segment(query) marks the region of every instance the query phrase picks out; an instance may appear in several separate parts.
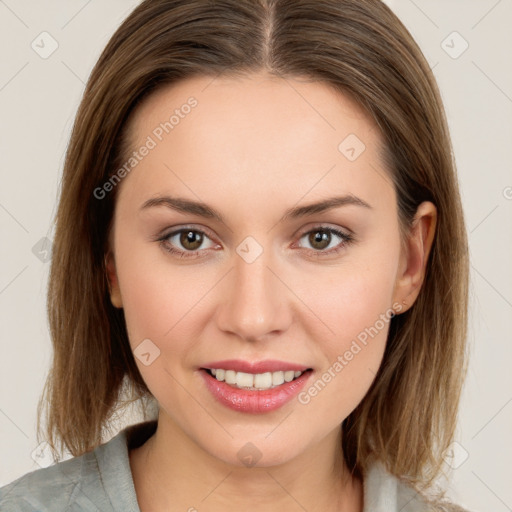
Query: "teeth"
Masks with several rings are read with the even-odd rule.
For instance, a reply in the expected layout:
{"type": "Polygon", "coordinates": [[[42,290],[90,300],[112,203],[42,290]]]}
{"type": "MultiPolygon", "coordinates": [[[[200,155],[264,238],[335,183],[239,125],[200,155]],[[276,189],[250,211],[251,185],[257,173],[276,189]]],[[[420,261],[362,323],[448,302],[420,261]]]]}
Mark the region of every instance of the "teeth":
{"type": "Polygon", "coordinates": [[[225,373],[225,379],[224,379],[227,384],[236,384],[236,372],[232,370],[226,370],[225,373]]]}
{"type": "Polygon", "coordinates": [[[277,371],[272,373],[272,383],[274,386],[283,384],[285,381],[284,376],[284,372],[280,371],[277,371]]]}
{"type": "Polygon", "coordinates": [[[304,372],[298,371],[285,371],[267,372],[259,374],[253,374],[242,372],[236,372],[232,370],[216,369],[210,369],[212,375],[219,381],[223,381],[235,387],[254,390],[267,390],[280,385],[286,382],[291,382],[294,378],[298,378],[304,372]]]}
{"type": "Polygon", "coordinates": [[[254,386],[258,389],[268,389],[272,387],[272,373],[268,372],[261,374],[255,374],[254,377],[254,386]]]}
{"type": "Polygon", "coordinates": [[[284,380],[287,382],[291,382],[294,378],[294,371],[287,371],[285,372],[284,373],[284,380]]]}
{"type": "Polygon", "coordinates": [[[253,387],[253,384],[255,379],[253,375],[248,373],[240,372],[236,372],[236,385],[239,387],[253,387]]]}

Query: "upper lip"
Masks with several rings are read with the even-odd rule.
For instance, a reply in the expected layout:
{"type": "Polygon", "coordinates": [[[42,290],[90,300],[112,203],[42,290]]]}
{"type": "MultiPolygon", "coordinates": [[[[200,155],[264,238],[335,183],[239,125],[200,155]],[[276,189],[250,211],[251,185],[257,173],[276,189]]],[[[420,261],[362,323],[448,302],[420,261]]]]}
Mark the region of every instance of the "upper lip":
{"type": "Polygon", "coordinates": [[[232,359],[230,360],[226,360],[210,362],[202,366],[202,368],[209,369],[222,369],[255,374],[261,373],[281,371],[299,371],[303,372],[311,368],[300,364],[276,360],[265,360],[252,362],[241,360],[232,359]]]}

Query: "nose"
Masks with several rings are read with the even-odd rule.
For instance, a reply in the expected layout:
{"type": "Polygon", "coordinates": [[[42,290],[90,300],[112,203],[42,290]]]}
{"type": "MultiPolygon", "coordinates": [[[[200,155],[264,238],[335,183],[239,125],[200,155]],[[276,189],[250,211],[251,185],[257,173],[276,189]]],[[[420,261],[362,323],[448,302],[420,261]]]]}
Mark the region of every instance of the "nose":
{"type": "Polygon", "coordinates": [[[292,312],[288,301],[290,293],[278,271],[270,256],[270,251],[264,250],[255,260],[249,263],[238,254],[234,254],[234,267],[227,277],[222,290],[222,298],[217,317],[218,327],[224,332],[231,333],[244,340],[253,342],[278,335],[288,329],[292,320],[292,312]]]}

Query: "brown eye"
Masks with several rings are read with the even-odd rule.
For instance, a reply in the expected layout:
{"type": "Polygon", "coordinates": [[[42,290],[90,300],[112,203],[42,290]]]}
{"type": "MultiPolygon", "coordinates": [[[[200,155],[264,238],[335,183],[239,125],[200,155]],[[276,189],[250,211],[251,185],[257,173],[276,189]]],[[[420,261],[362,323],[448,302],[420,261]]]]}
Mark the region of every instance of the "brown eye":
{"type": "Polygon", "coordinates": [[[331,238],[331,233],[327,231],[321,230],[317,230],[309,233],[308,241],[310,242],[311,246],[318,250],[322,250],[329,246],[331,238]]]}
{"type": "Polygon", "coordinates": [[[354,239],[352,235],[333,228],[320,226],[303,234],[300,238],[305,240],[310,247],[301,246],[304,248],[308,249],[309,253],[315,256],[322,256],[336,253],[347,247],[354,239]]]}
{"type": "Polygon", "coordinates": [[[209,236],[199,229],[183,228],[164,235],[157,239],[166,251],[180,256],[181,258],[192,257],[197,257],[204,253],[215,246],[209,236]]]}
{"type": "Polygon", "coordinates": [[[187,230],[181,232],[180,237],[180,242],[183,247],[188,250],[197,250],[201,245],[203,241],[203,234],[197,231],[187,230]]]}

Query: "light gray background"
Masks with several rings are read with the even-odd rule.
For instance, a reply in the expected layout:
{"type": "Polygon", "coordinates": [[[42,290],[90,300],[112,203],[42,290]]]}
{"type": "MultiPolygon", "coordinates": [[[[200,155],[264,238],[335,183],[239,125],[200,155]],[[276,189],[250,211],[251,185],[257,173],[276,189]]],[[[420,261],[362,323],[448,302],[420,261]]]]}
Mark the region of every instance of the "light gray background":
{"type": "MultiPolygon", "coordinates": [[[[511,512],[512,408],[511,338],[512,322],[512,82],[512,0],[388,0],[390,4],[419,43],[438,79],[450,123],[467,221],[472,262],[470,334],[471,362],[463,396],[457,440],[450,463],[452,467],[449,495],[473,511],[511,512]]],[[[45,313],[45,296],[49,263],[44,261],[44,246],[37,245],[44,236],[52,240],[52,225],[63,159],[76,109],[92,66],[115,29],[138,2],[134,0],[55,0],[40,2],[33,0],[0,0],[0,208],[1,242],[0,287],[1,334],[0,383],[0,486],[49,462],[45,454],[38,454],[35,434],[36,406],[50,361],[51,347],[45,313]],[[59,43],[55,52],[44,60],[31,46],[32,42],[49,50],[50,40],[40,35],[45,30],[59,43]]],[[[119,428],[139,419],[131,414],[119,419],[119,428]]]]}

